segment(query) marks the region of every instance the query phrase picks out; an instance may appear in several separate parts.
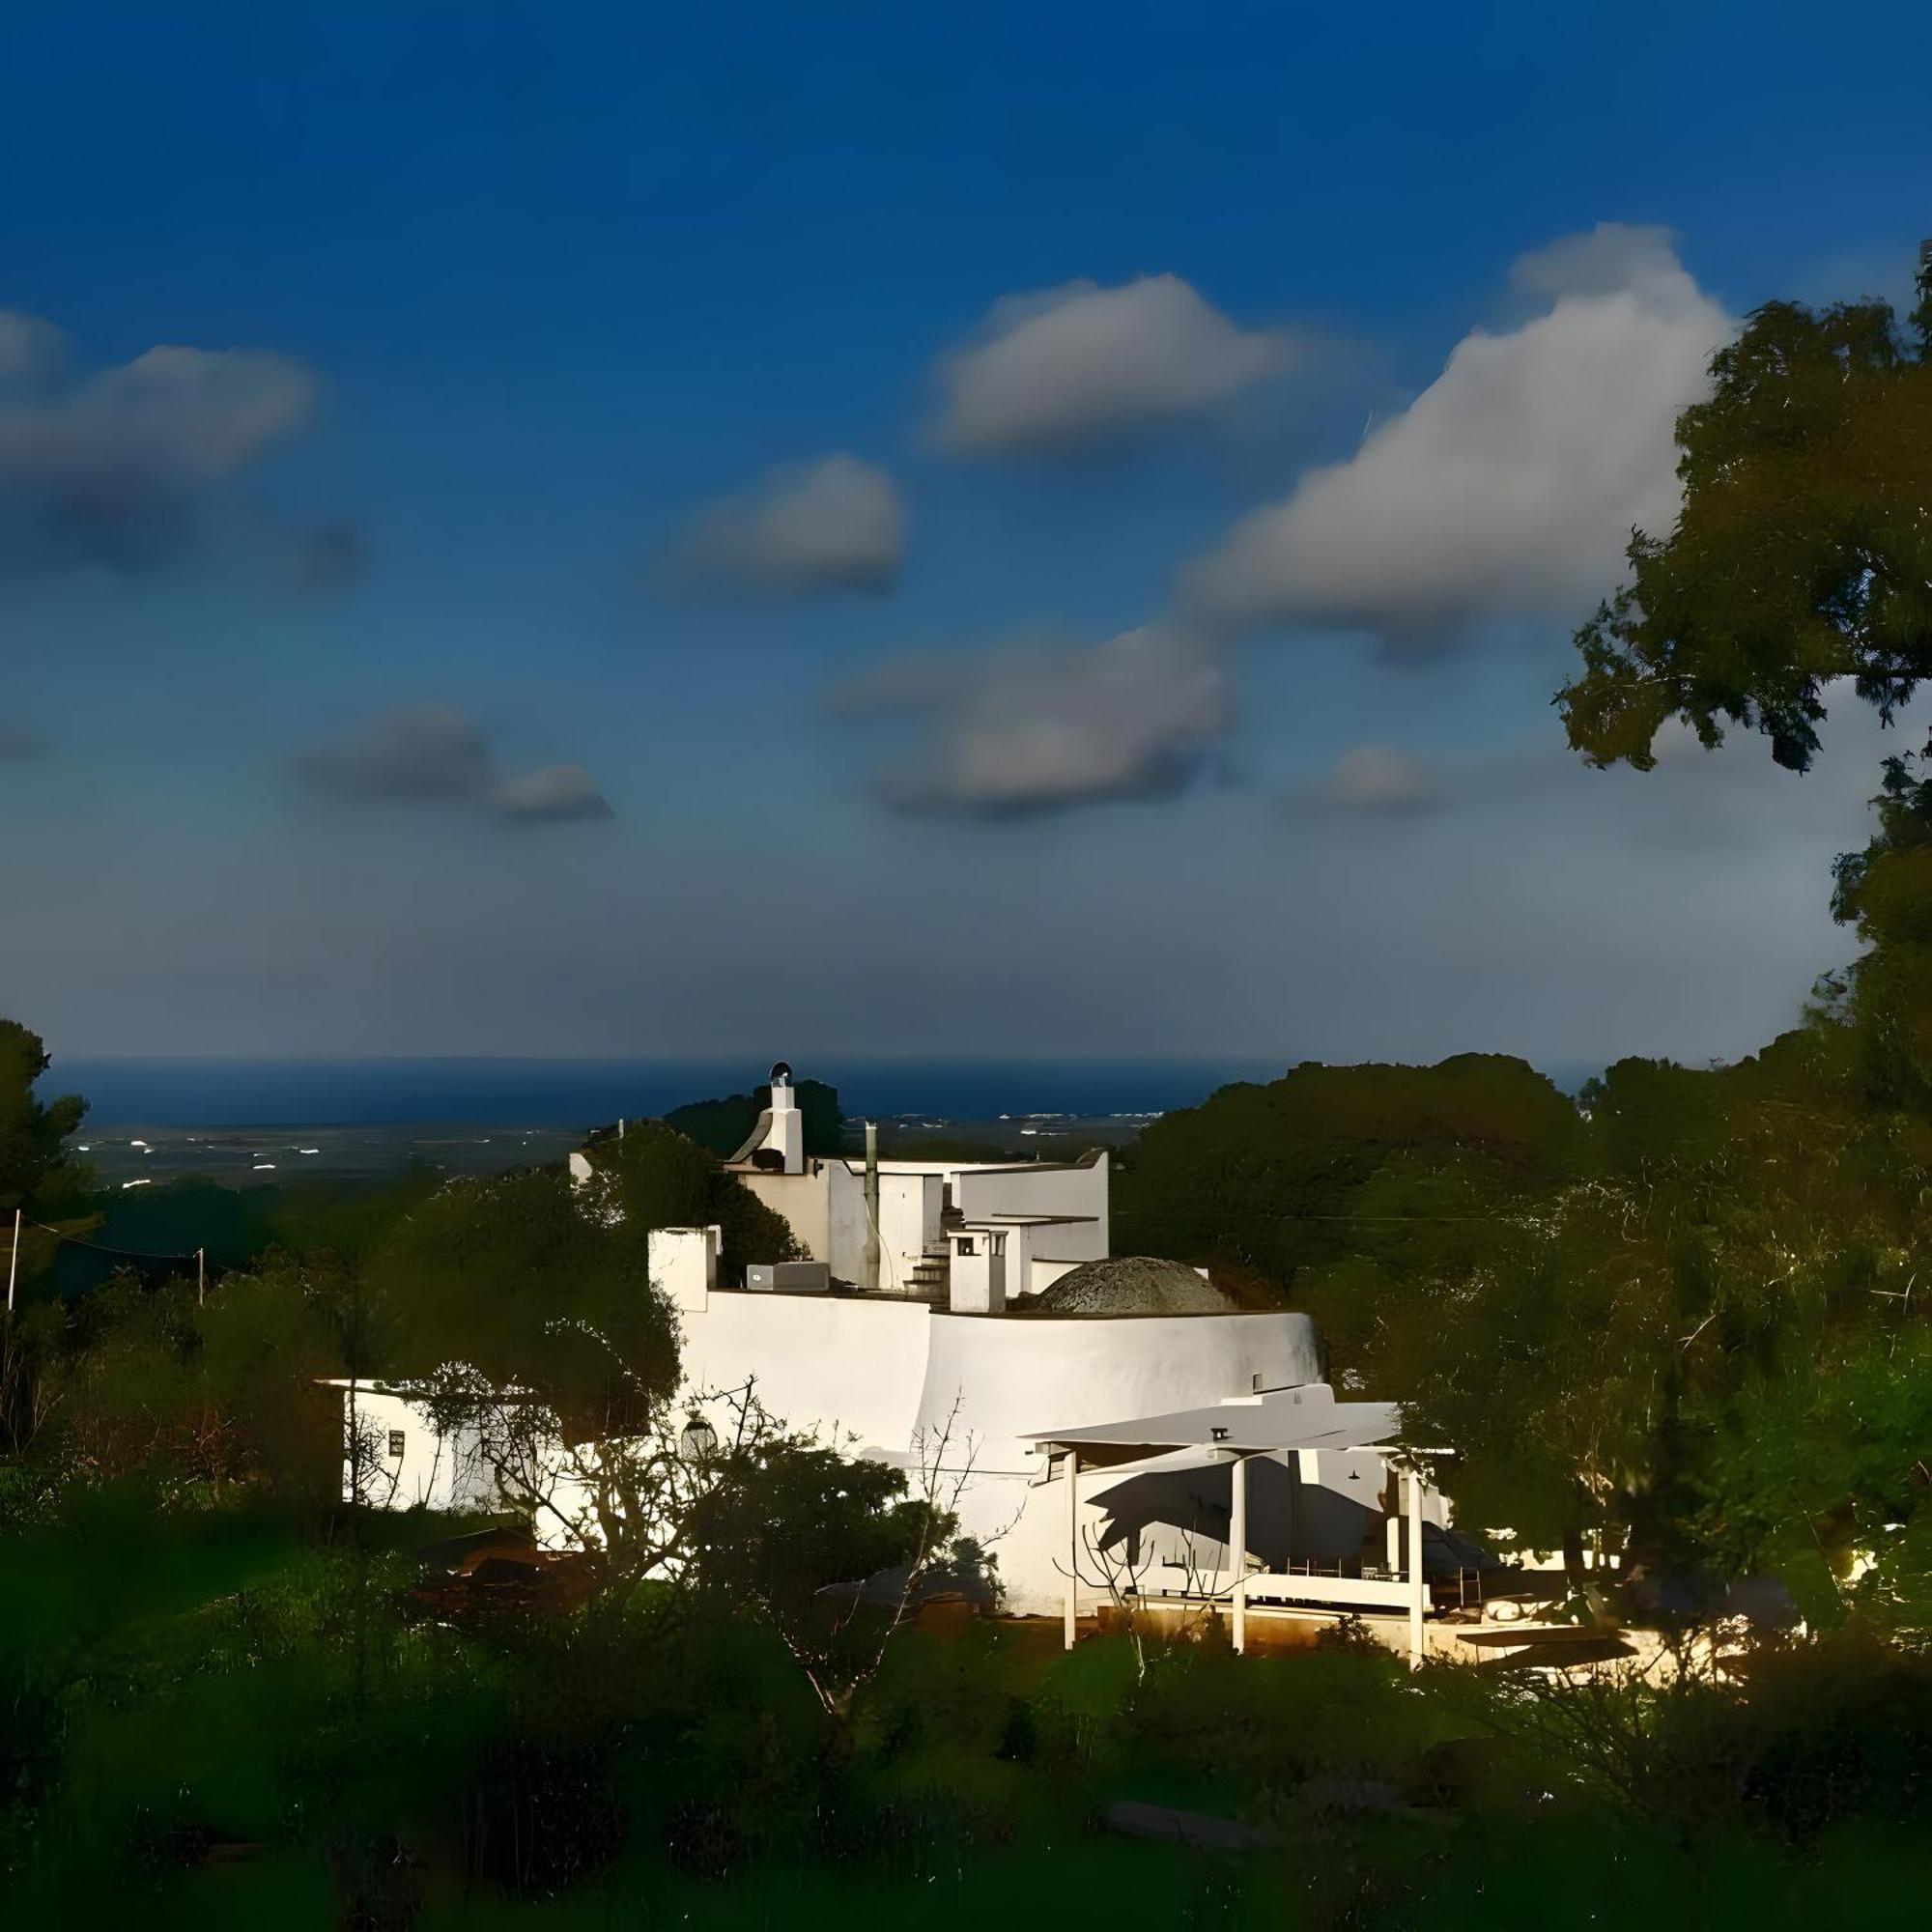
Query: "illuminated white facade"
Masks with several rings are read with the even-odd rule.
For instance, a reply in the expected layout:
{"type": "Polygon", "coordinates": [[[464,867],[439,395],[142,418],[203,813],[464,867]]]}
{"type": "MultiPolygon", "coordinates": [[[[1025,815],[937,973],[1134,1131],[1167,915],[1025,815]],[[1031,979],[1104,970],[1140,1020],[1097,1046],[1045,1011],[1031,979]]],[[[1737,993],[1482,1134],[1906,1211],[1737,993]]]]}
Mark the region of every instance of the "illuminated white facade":
{"type": "MultiPolygon", "coordinates": [[[[1132,1469],[1062,1480],[1077,1462],[1053,1446],[1068,1433],[1299,1391],[1332,1408],[1314,1322],[1300,1312],[1239,1309],[1195,1270],[1152,1261],[1108,1262],[1108,1161],[1103,1151],[1070,1162],[872,1161],[808,1155],[788,1067],[774,1067],[770,1105],[727,1170],[785,1220],[813,1265],[722,1254],[717,1227],[652,1230],[650,1276],[679,1321],[684,1405],[708,1411],[721,1435],[729,1435],[728,1393],[750,1387],[774,1420],[899,1467],[957,1502],[961,1532],[993,1557],[1006,1607],[1026,1614],[1090,1607],[1115,1585],[1067,1559],[1069,1549],[1145,1549],[1149,1576],[1180,1568],[1232,1577],[1226,1466],[1208,1454],[1183,1481],[1167,1454],[1161,1483],[1131,1485],[1132,1469]],[[1164,1269],[1173,1295],[1148,1297],[1146,1280],[1164,1269]]],[[[1317,1564],[1380,1577],[1399,1557],[1387,1461],[1371,1447],[1351,1443],[1264,1452],[1250,1515],[1243,1470],[1241,1538],[1275,1570],[1317,1564]]],[[[397,1505],[458,1506],[435,1482],[400,1481],[397,1505]]],[[[426,1439],[418,1463],[425,1471],[459,1463],[426,1439]]],[[[1439,1497],[1423,1504],[1431,1525],[1444,1525],[1439,1497]]],[[[576,1155],[572,1172],[587,1180],[593,1158],[576,1155]]],[[[405,1438],[424,1418],[401,1417],[405,1438]]]]}

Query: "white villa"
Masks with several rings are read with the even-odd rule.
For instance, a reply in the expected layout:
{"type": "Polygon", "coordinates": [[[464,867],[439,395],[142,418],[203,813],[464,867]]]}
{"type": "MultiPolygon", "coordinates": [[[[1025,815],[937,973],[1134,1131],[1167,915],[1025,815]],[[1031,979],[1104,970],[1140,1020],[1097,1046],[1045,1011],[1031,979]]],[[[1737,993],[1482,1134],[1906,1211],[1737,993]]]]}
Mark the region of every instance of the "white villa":
{"type": "MultiPolygon", "coordinates": [[[[994,1556],[1008,1610],[1073,1619],[1120,1596],[1210,1598],[1229,1605],[1240,1642],[1247,1605],[1273,1603],[1404,1620],[1419,1656],[1432,1578],[1455,1577],[1481,1555],[1449,1529],[1444,1502],[1393,1448],[1400,1413],[1392,1404],[1341,1401],[1323,1379],[1319,1334],[1305,1314],[1241,1309],[1202,1271],[1174,1263],[1108,1256],[1108,1158],[982,1163],[808,1156],[788,1067],[774,1067],[769,1107],[728,1169],[788,1222],[808,1263],[721,1255],[718,1228],[654,1229],[649,1238],[651,1277],[678,1314],[688,1400],[695,1407],[751,1380],[766,1411],[867,1456],[958,1483],[961,1529],[994,1556]]],[[[389,1453],[394,1507],[493,1507],[408,1390],[362,1387],[363,1425],[389,1453]]],[[[595,1151],[571,1156],[581,1181],[591,1174],[595,1151]]]]}

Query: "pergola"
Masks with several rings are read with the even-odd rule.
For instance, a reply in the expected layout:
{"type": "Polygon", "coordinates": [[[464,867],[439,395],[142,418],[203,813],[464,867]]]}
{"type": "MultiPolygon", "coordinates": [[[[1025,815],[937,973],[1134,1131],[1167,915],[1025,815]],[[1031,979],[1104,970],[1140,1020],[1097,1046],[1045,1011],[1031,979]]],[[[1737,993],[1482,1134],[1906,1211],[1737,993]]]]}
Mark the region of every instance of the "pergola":
{"type": "Polygon", "coordinates": [[[1078,1479],[1083,1470],[1108,1469],[1123,1476],[1223,1463],[1231,1464],[1232,1512],[1228,1544],[1234,1574],[1231,1583],[1212,1592],[1230,1600],[1235,1649],[1244,1650],[1249,1599],[1319,1600],[1325,1606],[1408,1611],[1411,1664],[1421,1662],[1427,1594],[1422,1563],[1424,1477],[1413,1457],[1421,1453],[1392,1447],[1402,1418],[1397,1404],[1338,1401],[1330,1385],[1315,1383],[1227,1399],[1217,1405],[1111,1422],[1056,1429],[1029,1436],[1038,1450],[1061,1463],[1065,1487],[1068,1555],[1065,1611],[1065,1647],[1075,1643],[1079,1568],[1078,1479]],[[1247,1463],[1252,1457],[1303,1450],[1373,1451],[1400,1471],[1408,1528],[1406,1558],[1397,1577],[1395,1520],[1390,1524],[1389,1578],[1247,1574],[1247,1463]]]}

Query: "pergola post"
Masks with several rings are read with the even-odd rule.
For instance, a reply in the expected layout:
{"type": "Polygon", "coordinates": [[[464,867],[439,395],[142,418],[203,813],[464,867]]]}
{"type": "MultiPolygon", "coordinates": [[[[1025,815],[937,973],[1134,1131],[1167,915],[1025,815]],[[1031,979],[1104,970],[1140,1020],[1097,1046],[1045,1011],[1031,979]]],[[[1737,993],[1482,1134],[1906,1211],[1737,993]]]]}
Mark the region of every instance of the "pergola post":
{"type": "Polygon", "coordinates": [[[1424,1652],[1424,1625],[1426,1582],[1423,1562],[1423,1481],[1420,1469],[1410,1466],[1406,1477],[1408,1488],[1408,1597],[1410,1662],[1412,1669],[1421,1667],[1424,1652]]]}
{"type": "Polygon", "coordinates": [[[1079,1466],[1078,1449],[1068,1448],[1065,1457],[1067,1556],[1065,1601],[1065,1648],[1069,1651],[1075,1646],[1077,1633],[1078,1538],[1078,1513],[1077,1481],[1079,1466]]]}
{"type": "Polygon", "coordinates": [[[1244,1653],[1245,1644],[1246,1558],[1247,1548],[1247,1496],[1246,1474],[1248,1458],[1238,1455],[1232,1466],[1232,1496],[1230,1552],[1234,1568],[1232,1598],[1233,1647],[1236,1654],[1244,1653]]]}

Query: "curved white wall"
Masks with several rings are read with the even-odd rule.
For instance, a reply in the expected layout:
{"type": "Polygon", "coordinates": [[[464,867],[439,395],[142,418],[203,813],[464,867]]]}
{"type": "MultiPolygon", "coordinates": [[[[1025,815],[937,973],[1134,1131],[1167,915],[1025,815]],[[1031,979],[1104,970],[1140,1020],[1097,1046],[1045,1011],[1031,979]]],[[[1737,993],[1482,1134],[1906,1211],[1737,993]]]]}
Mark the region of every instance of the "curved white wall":
{"type": "MultiPolygon", "coordinates": [[[[1252,1392],[1258,1375],[1266,1388],[1320,1379],[1319,1337],[1310,1317],[1290,1311],[1210,1316],[1122,1318],[978,1318],[936,1315],[917,1429],[937,1432],[959,1401],[946,1463],[955,1472],[972,1457],[972,1475],[957,1499],[961,1532],[990,1547],[1010,1609],[1021,1614],[1055,1614],[1063,1605],[1068,1548],[1064,1480],[1038,1481],[1043,1462],[1025,1438],[1035,1434],[1206,1405],[1252,1392]]],[[[1092,1484],[1083,1480],[1079,1520],[1097,1541],[1105,1514],[1085,1495],[1092,1484]]],[[[1091,1605],[1099,1577],[1087,1575],[1080,1601],[1091,1605]]]]}
{"type": "Polygon", "coordinates": [[[683,1372],[688,1389],[699,1395],[733,1389],[755,1378],[756,1397],[772,1416],[797,1429],[819,1431],[858,1453],[880,1453],[894,1462],[902,1459],[914,1435],[925,1372],[930,1310],[921,1301],[812,1294],[726,1292],[710,1295],[705,1311],[683,1314],[683,1372]]]}
{"type": "Polygon", "coordinates": [[[1118,1318],[1024,1316],[1000,1319],[935,1313],[931,1318],[931,1342],[916,1427],[942,1427],[956,1396],[960,1401],[959,1421],[976,1436],[977,1467],[986,1472],[1029,1473],[1037,1465],[1024,1437],[1058,1428],[1079,1427],[1202,1405],[1252,1392],[1257,1374],[1267,1388],[1319,1380],[1319,1349],[1314,1323],[1305,1314],[1275,1311],[1230,1315],[1118,1318]]]}
{"type": "MultiPolygon", "coordinates": [[[[956,1316],[893,1298],[728,1293],[710,1294],[705,1310],[683,1316],[686,1378],[694,1392],[727,1390],[754,1378],[758,1397],[773,1416],[898,1464],[918,1462],[952,1423],[940,1483],[968,1478],[958,1499],[962,1532],[993,1545],[1010,1608],[1025,1612],[1054,1611],[1065,1586],[1065,1494],[1060,1483],[1035,1483],[1041,1464],[1026,1438],[1035,1434],[1208,1404],[1241,1394],[1320,1379],[1319,1340],[1311,1319],[1292,1312],[1142,1318],[956,1316]]],[[[1082,1518],[1098,1521],[1098,1513],[1083,1500],[1082,1518]]]]}

